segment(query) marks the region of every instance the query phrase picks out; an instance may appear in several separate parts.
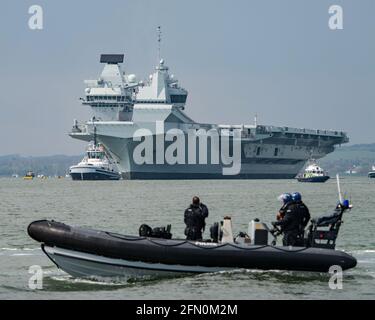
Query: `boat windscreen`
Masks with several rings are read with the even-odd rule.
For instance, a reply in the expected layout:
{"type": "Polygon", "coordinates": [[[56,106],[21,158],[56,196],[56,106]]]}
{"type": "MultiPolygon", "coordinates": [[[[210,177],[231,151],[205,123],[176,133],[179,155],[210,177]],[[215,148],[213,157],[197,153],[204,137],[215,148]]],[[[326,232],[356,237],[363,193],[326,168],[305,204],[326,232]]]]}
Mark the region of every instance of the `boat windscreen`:
{"type": "Polygon", "coordinates": [[[91,159],[103,159],[104,157],[104,152],[96,151],[89,151],[88,154],[88,158],[91,159]]]}

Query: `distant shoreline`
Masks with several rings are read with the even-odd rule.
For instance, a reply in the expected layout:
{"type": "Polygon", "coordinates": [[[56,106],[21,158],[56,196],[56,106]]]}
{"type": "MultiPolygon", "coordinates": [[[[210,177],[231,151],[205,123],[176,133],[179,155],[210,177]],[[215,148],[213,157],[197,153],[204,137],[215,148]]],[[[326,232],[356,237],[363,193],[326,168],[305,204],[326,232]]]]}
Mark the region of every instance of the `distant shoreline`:
{"type": "MultiPolygon", "coordinates": [[[[0,177],[11,177],[14,173],[23,176],[29,170],[33,171],[36,175],[41,174],[47,176],[65,176],[68,172],[69,167],[77,163],[83,158],[83,154],[79,155],[58,155],[36,156],[14,155],[6,155],[0,156],[0,177]]],[[[371,144],[359,144],[339,147],[332,153],[317,161],[331,176],[337,173],[344,174],[349,170],[358,172],[352,176],[366,176],[375,162],[375,143],[371,144]]]]}

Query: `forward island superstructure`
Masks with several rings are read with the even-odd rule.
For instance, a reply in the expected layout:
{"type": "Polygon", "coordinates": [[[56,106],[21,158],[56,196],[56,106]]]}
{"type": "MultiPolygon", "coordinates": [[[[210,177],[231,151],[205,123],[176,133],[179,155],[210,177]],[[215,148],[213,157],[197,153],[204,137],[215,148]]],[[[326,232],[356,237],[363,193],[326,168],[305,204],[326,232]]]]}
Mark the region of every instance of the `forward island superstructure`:
{"type": "Polygon", "coordinates": [[[91,107],[93,117],[83,125],[75,123],[70,133],[71,137],[85,141],[91,141],[95,130],[98,140],[115,161],[124,179],[277,179],[289,179],[294,178],[310,158],[318,159],[333,151],[335,146],[350,141],[343,131],[302,129],[254,124],[224,125],[200,123],[191,119],[185,112],[188,92],[180,86],[178,81],[170,72],[162,58],[147,82],[138,81],[135,75],[127,75],[122,69],[123,55],[101,55],[101,62],[105,64],[104,69],[98,80],[85,81],[86,86],[83,104],[91,107]],[[239,156],[239,163],[235,163],[235,154],[239,156]]]}

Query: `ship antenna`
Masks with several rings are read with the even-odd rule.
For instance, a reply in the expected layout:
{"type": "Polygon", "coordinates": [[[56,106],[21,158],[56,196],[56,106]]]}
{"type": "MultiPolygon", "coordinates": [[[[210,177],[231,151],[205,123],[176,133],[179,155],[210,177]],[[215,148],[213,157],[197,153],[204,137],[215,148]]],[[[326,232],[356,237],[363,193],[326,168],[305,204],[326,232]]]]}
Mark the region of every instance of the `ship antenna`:
{"type": "Polygon", "coordinates": [[[159,26],[157,27],[158,37],[158,63],[160,63],[161,59],[161,34],[162,36],[161,30],[161,26],[159,26]]]}
{"type": "Polygon", "coordinates": [[[255,127],[257,127],[258,119],[258,115],[256,114],[255,113],[254,122],[255,127]]]}

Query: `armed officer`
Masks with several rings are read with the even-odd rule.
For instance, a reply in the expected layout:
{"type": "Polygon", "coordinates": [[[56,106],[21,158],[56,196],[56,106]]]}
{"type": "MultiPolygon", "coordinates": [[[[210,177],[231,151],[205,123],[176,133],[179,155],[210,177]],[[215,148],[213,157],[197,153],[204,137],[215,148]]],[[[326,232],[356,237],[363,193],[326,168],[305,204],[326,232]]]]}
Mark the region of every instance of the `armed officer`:
{"type": "Polygon", "coordinates": [[[286,193],[281,195],[277,198],[282,202],[282,206],[277,214],[277,221],[279,221],[283,219],[288,209],[291,205],[293,201],[292,199],[292,195],[288,193],[286,193]]]}
{"type": "Polygon", "coordinates": [[[200,202],[199,197],[195,196],[192,200],[192,204],[185,210],[184,217],[184,221],[186,225],[185,231],[186,239],[195,241],[198,240],[202,240],[202,234],[205,228],[205,220],[208,216],[209,212],[207,206],[200,202]]]}
{"type": "Polygon", "coordinates": [[[291,194],[287,193],[280,196],[279,199],[284,203],[280,210],[277,217],[277,221],[272,223],[274,227],[279,226],[283,235],[283,246],[295,246],[299,244],[300,227],[302,219],[299,213],[298,206],[294,202],[291,194]]]}
{"type": "Polygon", "coordinates": [[[297,207],[298,213],[300,217],[301,221],[300,222],[300,230],[302,234],[302,239],[304,234],[304,229],[305,229],[307,225],[310,220],[311,216],[308,208],[302,200],[302,195],[298,192],[296,192],[292,194],[292,198],[293,202],[297,207]]]}

